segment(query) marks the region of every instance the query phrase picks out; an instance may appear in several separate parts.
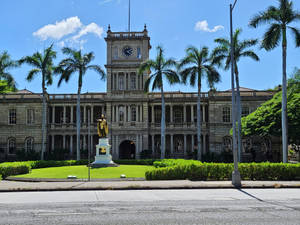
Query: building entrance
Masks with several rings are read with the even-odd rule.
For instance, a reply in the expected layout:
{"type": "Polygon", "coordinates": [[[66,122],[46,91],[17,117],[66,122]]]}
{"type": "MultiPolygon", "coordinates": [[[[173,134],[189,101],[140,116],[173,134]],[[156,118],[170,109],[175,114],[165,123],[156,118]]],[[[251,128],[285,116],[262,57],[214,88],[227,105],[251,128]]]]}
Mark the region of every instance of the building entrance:
{"type": "Polygon", "coordinates": [[[119,147],[119,158],[122,159],[135,159],[136,153],[136,148],[134,142],[129,140],[126,140],[122,142],[119,147]]]}

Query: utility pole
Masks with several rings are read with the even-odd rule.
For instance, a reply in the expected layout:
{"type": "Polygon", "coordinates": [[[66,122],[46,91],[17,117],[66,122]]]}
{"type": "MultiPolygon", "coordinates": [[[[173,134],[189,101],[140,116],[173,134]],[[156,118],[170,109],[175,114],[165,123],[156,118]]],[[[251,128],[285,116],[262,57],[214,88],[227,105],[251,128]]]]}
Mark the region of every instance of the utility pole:
{"type": "Polygon", "coordinates": [[[131,0],[129,0],[128,16],[128,32],[130,32],[131,28],[130,30],[131,24],[130,25],[131,16],[131,0]]]}
{"type": "Polygon", "coordinates": [[[235,105],[236,101],[235,87],[234,82],[234,72],[235,70],[234,65],[235,67],[234,58],[234,51],[233,34],[232,15],[233,10],[236,4],[237,0],[235,0],[234,5],[230,4],[230,30],[231,50],[231,75],[232,95],[232,123],[233,129],[232,127],[233,133],[233,142],[232,144],[233,150],[234,170],[232,174],[232,183],[236,188],[240,188],[241,186],[241,179],[240,174],[238,170],[238,155],[236,137],[236,109],[235,105]]]}

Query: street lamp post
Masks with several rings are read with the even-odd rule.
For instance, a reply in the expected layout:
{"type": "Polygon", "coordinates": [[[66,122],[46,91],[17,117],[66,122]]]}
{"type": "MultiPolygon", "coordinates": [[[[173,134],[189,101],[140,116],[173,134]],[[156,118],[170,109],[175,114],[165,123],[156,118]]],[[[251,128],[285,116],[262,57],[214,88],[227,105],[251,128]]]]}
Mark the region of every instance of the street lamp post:
{"type": "Polygon", "coordinates": [[[234,5],[230,4],[230,30],[231,50],[231,75],[232,95],[232,114],[233,134],[233,145],[232,143],[233,149],[233,150],[234,170],[232,176],[232,183],[235,187],[240,188],[241,186],[241,179],[240,174],[238,170],[238,156],[236,138],[236,109],[235,105],[236,101],[235,87],[234,82],[234,70],[235,72],[234,65],[235,67],[234,58],[234,51],[233,34],[232,15],[233,10],[236,4],[237,0],[235,0],[234,5]]]}

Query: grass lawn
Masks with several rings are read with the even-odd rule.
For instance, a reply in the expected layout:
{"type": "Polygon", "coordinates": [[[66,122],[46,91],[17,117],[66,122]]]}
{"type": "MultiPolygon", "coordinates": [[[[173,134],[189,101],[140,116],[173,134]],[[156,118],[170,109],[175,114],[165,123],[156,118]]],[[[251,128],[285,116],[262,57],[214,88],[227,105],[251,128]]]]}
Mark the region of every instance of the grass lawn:
{"type": "MultiPolygon", "coordinates": [[[[156,167],[151,166],[135,165],[121,165],[118,167],[113,167],[99,168],[91,169],[91,178],[120,178],[120,174],[125,174],[127,178],[145,178],[145,171],[150,170],[156,167]]],[[[87,178],[88,168],[87,166],[67,166],[65,167],[56,167],[37,169],[33,169],[30,174],[19,175],[14,177],[38,178],[66,178],[70,175],[78,176],[76,178],[87,178]]]]}

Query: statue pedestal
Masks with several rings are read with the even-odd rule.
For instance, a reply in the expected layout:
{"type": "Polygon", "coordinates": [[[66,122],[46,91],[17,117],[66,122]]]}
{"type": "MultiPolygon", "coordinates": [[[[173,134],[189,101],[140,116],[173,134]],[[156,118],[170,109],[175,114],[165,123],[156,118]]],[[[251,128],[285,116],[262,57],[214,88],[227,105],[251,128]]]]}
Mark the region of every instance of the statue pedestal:
{"type": "Polygon", "coordinates": [[[112,161],[112,157],[110,153],[110,149],[111,147],[109,144],[108,138],[100,138],[99,141],[98,145],[96,145],[96,153],[95,160],[91,165],[92,168],[109,167],[116,167],[119,166],[112,161]]]}

